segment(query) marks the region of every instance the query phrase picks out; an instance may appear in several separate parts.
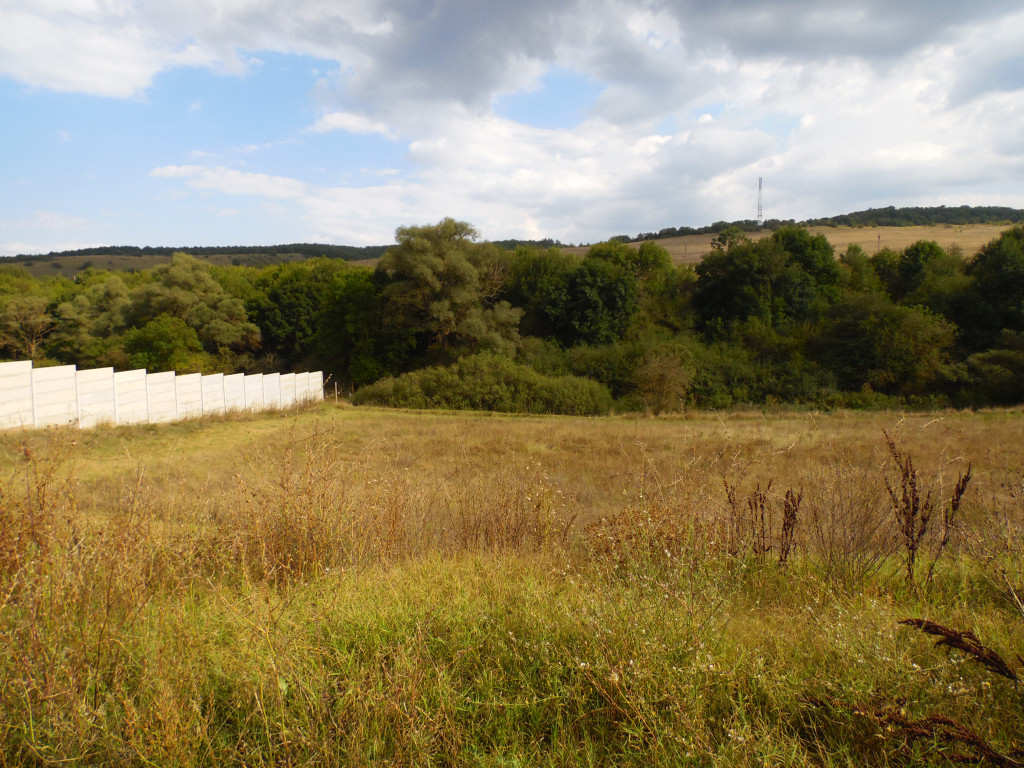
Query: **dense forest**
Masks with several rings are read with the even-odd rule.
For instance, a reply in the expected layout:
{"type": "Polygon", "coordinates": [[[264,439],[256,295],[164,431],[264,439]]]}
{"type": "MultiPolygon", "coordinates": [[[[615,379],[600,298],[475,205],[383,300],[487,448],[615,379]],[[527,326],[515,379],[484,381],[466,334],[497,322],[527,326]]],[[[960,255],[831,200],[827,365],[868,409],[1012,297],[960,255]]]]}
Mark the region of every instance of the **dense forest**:
{"type": "Polygon", "coordinates": [[[885,248],[870,256],[856,245],[837,255],[826,239],[799,226],[781,225],[768,237],[752,242],[738,226],[720,230],[711,253],[697,266],[673,265],[666,251],[653,240],[636,246],[615,240],[591,246],[583,257],[536,245],[505,247],[483,241],[468,223],[447,219],[435,225],[399,228],[395,243],[372,268],[323,257],[259,267],[213,265],[181,252],[168,263],[140,272],[84,270],[75,277],[34,278],[23,266],[0,265],[0,359],[33,359],[37,365],[72,363],[85,367],[216,372],[322,369],[357,401],[416,407],[487,408],[512,411],[596,413],[612,409],[660,412],[751,404],[797,403],[825,407],[1005,405],[1024,401],[1024,226],[1013,226],[973,255],[922,240],[899,252],[885,248]]]}

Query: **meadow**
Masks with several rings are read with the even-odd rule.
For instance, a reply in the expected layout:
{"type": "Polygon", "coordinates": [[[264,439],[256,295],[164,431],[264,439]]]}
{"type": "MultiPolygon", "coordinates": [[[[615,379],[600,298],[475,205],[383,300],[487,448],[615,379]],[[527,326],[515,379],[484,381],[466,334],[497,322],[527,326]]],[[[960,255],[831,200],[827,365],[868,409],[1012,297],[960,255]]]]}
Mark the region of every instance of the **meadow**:
{"type": "Polygon", "coordinates": [[[327,402],[306,410],[167,425],[0,433],[0,765],[226,765],[651,766],[1024,764],[1024,412],[699,412],[660,418],[581,418],[377,410],[327,402]]]}

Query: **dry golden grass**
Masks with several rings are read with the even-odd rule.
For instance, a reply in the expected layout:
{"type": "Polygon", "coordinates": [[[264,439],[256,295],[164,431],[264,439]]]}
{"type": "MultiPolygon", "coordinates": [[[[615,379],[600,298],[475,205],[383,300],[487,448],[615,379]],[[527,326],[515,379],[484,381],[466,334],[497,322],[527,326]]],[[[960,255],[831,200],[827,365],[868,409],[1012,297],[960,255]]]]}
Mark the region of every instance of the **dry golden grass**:
{"type": "MultiPolygon", "coordinates": [[[[420,488],[462,483],[468,477],[485,480],[540,465],[565,498],[572,500],[582,523],[622,509],[642,490],[666,494],[706,492],[719,498],[723,479],[774,480],[779,494],[822,469],[830,461],[840,459],[854,466],[880,469],[887,461],[883,430],[887,430],[921,467],[949,467],[955,482],[956,470],[973,461],[977,485],[987,485],[993,473],[1024,465],[1024,412],[1015,411],[917,413],[873,412],[806,413],[793,411],[712,413],[698,412],[667,418],[614,417],[596,418],[505,416],[483,413],[406,412],[328,404],[293,416],[252,416],[237,420],[185,422],[167,427],[105,428],[75,435],[82,448],[75,463],[76,476],[99,496],[120,487],[143,467],[147,481],[168,494],[207,498],[252,472],[247,457],[267,446],[278,445],[292,430],[318,427],[328,434],[339,461],[394,473],[420,488]]],[[[41,432],[0,435],[0,445],[43,441],[41,432]]]]}
{"type": "MultiPolygon", "coordinates": [[[[1022,672],[1024,525],[1024,413],[700,413],[659,419],[536,417],[359,409],[328,403],[305,411],[147,427],[0,434],[0,736],[0,765],[561,765],[566,766],[911,765],[967,751],[993,764],[1020,752],[1021,691],[999,666],[969,663],[896,622],[913,615],[955,632],[975,658],[1003,659],[1014,676],[1022,672]],[[898,478],[883,430],[913,459],[922,493],[949,488],[969,462],[975,467],[967,502],[934,580],[906,583],[885,478],[898,478]]],[[[922,573],[937,550],[933,531],[921,540],[922,573]]]]}
{"type": "MultiPolygon", "coordinates": [[[[888,248],[899,251],[920,240],[933,240],[945,249],[954,245],[961,247],[965,256],[970,256],[1010,226],[1006,225],[948,225],[893,227],[810,227],[809,232],[824,235],[838,254],[844,252],[850,244],[860,245],[868,255],[872,254],[881,248],[888,248]]],[[[711,251],[711,244],[716,235],[704,234],[661,239],[655,242],[667,249],[674,263],[696,264],[711,251]]],[[[759,233],[747,233],[748,237],[757,240],[770,235],[770,231],[765,230],[759,233]]],[[[587,247],[562,249],[580,255],[585,254],[587,247]]],[[[640,243],[633,243],[633,247],[639,247],[640,243]]]]}

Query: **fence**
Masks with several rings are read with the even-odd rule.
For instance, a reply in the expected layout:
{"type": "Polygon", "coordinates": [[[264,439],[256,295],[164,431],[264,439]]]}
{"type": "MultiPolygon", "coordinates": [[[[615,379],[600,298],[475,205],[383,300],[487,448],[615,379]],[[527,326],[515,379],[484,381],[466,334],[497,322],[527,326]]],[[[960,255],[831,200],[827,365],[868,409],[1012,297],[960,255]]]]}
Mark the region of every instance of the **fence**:
{"type": "Polygon", "coordinates": [[[158,423],[237,411],[258,411],[323,400],[323,372],[285,374],[177,375],[173,372],[152,373],[142,370],[115,372],[113,368],[79,370],[73,365],[34,369],[30,361],[0,363],[0,429],[44,427],[72,423],[84,428],[104,423],[119,424],[158,423]]]}

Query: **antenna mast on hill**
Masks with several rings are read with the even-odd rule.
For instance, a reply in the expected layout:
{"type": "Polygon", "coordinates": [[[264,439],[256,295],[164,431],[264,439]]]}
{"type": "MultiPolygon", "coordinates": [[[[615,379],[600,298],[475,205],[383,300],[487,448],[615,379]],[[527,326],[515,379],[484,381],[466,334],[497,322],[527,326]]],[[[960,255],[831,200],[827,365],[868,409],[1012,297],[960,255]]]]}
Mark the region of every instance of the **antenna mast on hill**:
{"type": "Polygon", "coordinates": [[[757,215],[757,228],[760,229],[762,225],[762,215],[763,217],[762,201],[763,179],[759,175],[758,186],[757,215]]]}

